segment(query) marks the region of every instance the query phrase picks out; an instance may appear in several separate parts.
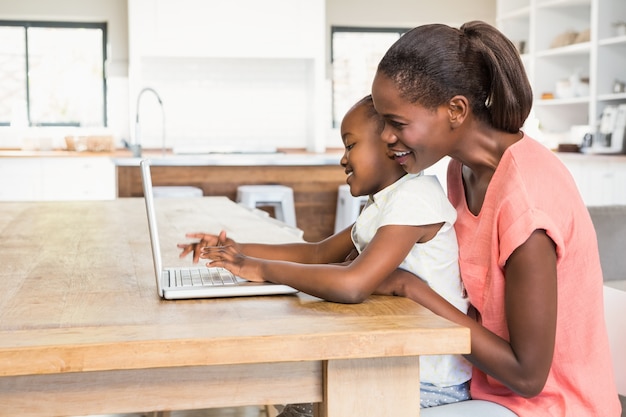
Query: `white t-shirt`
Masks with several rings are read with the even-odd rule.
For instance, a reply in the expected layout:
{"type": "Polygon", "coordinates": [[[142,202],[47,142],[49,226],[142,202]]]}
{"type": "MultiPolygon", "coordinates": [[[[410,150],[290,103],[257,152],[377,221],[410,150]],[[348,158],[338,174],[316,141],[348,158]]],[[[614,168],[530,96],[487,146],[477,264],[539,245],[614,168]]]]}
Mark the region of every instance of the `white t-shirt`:
{"type": "MultiPolygon", "coordinates": [[[[387,225],[406,225],[417,226],[444,223],[438,233],[428,242],[415,244],[408,255],[399,267],[416,275],[428,283],[431,288],[460,310],[466,314],[469,305],[460,276],[458,260],[458,243],[453,225],[456,220],[456,211],[447,198],[436,176],[416,174],[407,174],[394,183],[370,197],[368,202],[357,219],[352,231],[352,240],[359,254],[373,238],[379,227],[387,225]]],[[[457,385],[471,379],[471,366],[461,355],[429,355],[420,357],[420,381],[441,386],[457,385]]]]}

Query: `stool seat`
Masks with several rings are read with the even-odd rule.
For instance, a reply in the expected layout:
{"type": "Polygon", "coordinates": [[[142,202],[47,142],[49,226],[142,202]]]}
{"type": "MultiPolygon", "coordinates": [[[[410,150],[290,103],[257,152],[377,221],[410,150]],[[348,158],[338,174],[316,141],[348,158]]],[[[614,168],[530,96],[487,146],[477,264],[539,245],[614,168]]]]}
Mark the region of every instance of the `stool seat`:
{"type": "Polygon", "coordinates": [[[369,196],[361,196],[355,197],[351,195],[349,184],[343,184],[338,187],[338,193],[335,222],[335,233],[338,233],[355,222],[363,207],[367,203],[369,196]]]}
{"type": "Polygon", "coordinates": [[[191,186],[153,186],[153,194],[155,198],[174,198],[197,197],[203,197],[203,190],[199,188],[191,186]]]}
{"type": "Polygon", "coordinates": [[[236,201],[240,204],[251,209],[261,206],[270,206],[274,207],[275,218],[295,228],[296,224],[295,208],[293,190],[291,187],[280,185],[242,185],[237,188],[237,194],[236,201]]]}
{"type": "Polygon", "coordinates": [[[424,417],[505,417],[517,417],[517,415],[505,407],[496,403],[484,400],[468,400],[455,403],[451,403],[433,407],[424,408],[420,410],[420,415],[424,417]]]}

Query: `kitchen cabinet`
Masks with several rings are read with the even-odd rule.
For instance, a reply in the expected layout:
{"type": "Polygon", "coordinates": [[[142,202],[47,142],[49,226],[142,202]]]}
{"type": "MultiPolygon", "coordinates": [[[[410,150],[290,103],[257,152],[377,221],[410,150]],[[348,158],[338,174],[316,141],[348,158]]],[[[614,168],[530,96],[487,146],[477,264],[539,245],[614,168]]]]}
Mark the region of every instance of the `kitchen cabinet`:
{"type": "Polygon", "coordinates": [[[38,200],[38,196],[41,195],[41,190],[42,186],[41,179],[41,165],[39,160],[35,159],[13,158],[0,158],[0,201],[27,201],[38,200]]]}
{"type": "Polygon", "coordinates": [[[109,158],[97,157],[84,158],[80,157],[70,157],[66,158],[45,158],[41,160],[42,164],[42,200],[111,200],[116,198],[115,166],[109,158]]]}
{"type": "Polygon", "coordinates": [[[104,157],[0,157],[0,201],[46,201],[69,200],[111,200],[116,198],[117,190],[115,165],[110,158],[104,157]]]}
{"type": "Polygon", "coordinates": [[[600,155],[593,155],[558,153],[559,157],[571,173],[578,187],[583,200],[587,206],[611,205],[618,204],[626,204],[626,156],[600,155]]]}
{"type": "Polygon", "coordinates": [[[323,49],[324,34],[325,4],[323,0],[233,0],[226,2],[195,0],[129,0],[129,36],[132,56],[173,57],[208,57],[229,58],[236,57],[255,58],[316,58],[323,49]]]}
{"type": "Polygon", "coordinates": [[[533,117],[537,118],[542,131],[548,133],[567,133],[574,125],[590,125],[593,132],[598,126],[600,116],[605,106],[626,103],[626,92],[614,89],[616,82],[626,80],[626,33],[622,32],[617,23],[626,21],[626,2],[622,0],[497,0],[497,27],[519,47],[534,93],[533,117]]]}

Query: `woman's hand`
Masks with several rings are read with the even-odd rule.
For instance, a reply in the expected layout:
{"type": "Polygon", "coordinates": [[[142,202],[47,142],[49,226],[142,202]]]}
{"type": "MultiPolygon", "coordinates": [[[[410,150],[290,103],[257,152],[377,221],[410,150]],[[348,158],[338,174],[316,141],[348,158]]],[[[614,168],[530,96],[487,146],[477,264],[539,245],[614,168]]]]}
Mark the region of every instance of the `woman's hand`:
{"type": "Polygon", "coordinates": [[[228,270],[232,273],[240,277],[250,281],[261,282],[265,281],[261,269],[264,261],[260,259],[246,256],[240,252],[236,245],[227,245],[217,246],[206,246],[201,249],[200,258],[211,260],[206,265],[210,267],[222,267],[228,270]]]}
{"type": "Polygon", "coordinates": [[[238,247],[237,243],[233,240],[227,237],[225,231],[221,231],[218,235],[203,233],[190,233],[186,234],[186,237],[192,239],[199,239],[199,241],[192,243],[181,243],[176,246],[183,251],[180,254],[180,258],[186,257],[189,253],[193,252],[193,263],[198,263],[202,252],[202,248],[209,246],[218,246],[229,245],[238,247]]]}

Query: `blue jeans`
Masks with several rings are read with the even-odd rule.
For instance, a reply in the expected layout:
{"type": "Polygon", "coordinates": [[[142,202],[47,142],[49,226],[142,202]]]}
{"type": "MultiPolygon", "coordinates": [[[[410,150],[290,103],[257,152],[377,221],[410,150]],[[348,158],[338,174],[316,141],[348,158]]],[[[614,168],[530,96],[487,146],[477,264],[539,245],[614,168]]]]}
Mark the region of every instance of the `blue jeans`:
{"type": "MultiPolygon", "coordinates": [[[[424,383],[420,383],[420,407],[423,409],[432,407],[436,407],[446,404],[465,402],[470,399],[469,388],[469,381],[462,384],[446,387],[439,387],[432,384],[424,383]]],[[[286,404],[278,416],[279,417],[313,417],[313,403],[302,403],[300,404],[286,404]]]]}

